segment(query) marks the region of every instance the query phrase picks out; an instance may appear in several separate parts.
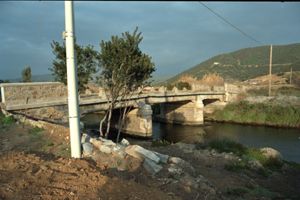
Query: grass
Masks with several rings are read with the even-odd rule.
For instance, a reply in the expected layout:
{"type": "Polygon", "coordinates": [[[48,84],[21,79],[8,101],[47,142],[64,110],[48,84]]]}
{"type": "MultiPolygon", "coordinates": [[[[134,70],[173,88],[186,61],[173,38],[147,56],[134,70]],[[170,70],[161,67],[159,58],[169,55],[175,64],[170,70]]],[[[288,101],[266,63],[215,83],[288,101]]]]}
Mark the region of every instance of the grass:
{"type": "Polygon", "coordinates": [[[239,187],[231,188],[227,188],[226,193],[228,195],[230,195],[240,197],[244,197],[246,194],[250,196],[257,197],[264,197],[272,199],[276,197],[277,195],[277,193],[275,193],[263,187],[259,186],[253,188],[239,187]]]}
{"type": "Polygon", "coordinates": [[[239,156],[244,155],[246,151],[246,147],[245,147],[241,144],[235,142],[227,139],[222,139],[220,140],[214,140],[210,142],[209,142],[208,146],[212,149],[214,149],[219,152],[224,152],[229,153],[231,152],[239,156]]]}
{"type": "Polygon", "coordinates": [[[44,129],[36,127],[35,127],[31,129],[29,129],[28,133],[33,137],[38,137],[42,136],[43,132],[44,129]]]}
{"type": "Polygon", "coordinates": [[[240,123],[269,125],[283,127],[300,127],[300,106],[286,105],[286,106],[271,104],[257,103],[253,104],[245,101],[240,101],[240,102],[228,104],[223,110],[217,110],[214,114],[214,119],[220,121],[227,121],[240,123]]]}
{"type": "Polygon", "coordinates": [[[241,144],[227,139],[218,139],[212,141],[208,143],[208,148],[213,149],[220,153],[224,152],[228,153],[232,152],[235,155],[241,158],[239,161],[235,161],[229,164],[226,164],[224,168],[230,171],[240,171],[246,169],[251,169],[250,165],[249,164],[250,161],[258,161],[264,168],[265,169],[260,169],[256,172],[264,176],[268,176],[268,170],[277,170],[281,168],[283,163],[278,160],[274,158],[269,158],[264,155],[263,154],[259,149],[252,148],[248,148],[241,144]]]}
{"type": "Polygon", "coordinates": [[[1,111],[0,114],[0,127],[8,127],[15,123],[15,118],[14,120],[13,116],[5,116],[1,111]]]}
{"type": "MultiPolygon", "coordinates": [[[[283,95],[286,96],[295,96],[300,97],[300,88],[292,87],[280,87],[282,88],[274,89],[272,91],[272,95],[277,96],[283,95]]],[[[261,88],[259,89],[252,89],[247,91],[248,95],[253,96],[268,96],[268,88],[261,88]]]]}
{"type": "Polygon", "coordinates": [[[167,146],[171,144],[169,141],[162,139],[164,140],[156,140],[152,141],[151,146],[154,147],[167,146]]]}

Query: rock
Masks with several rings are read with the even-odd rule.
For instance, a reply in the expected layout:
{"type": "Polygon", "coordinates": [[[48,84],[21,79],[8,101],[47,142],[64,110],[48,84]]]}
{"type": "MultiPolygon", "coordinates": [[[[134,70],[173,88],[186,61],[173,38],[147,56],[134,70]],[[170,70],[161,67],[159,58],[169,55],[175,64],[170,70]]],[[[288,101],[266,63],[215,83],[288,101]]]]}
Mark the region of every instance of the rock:
{"type": "Polygon", "coordinates": [[[248,163],[249,167],[252,169],[256,170],[263,169],[264,168],[262,164],[257,160],[250,160],[248,163]]]}
{"type": "Polygon", "coordinates": [[[88,134],[83,133],[81,137],[81,141],[82,145],[84,143],[89,143],[91,138],[90,137],[88,134]]]}
{"type": "Polygon", "coordinates": [[[191,187],[196,189],[198,188],[198,184],[195,179],[196,178],[194,178],[191,176],[187,174],[185,176],[180,179],[180,181],[183,185],[191,187]]]}
{"type": "Polygon", "coordinates": [[[101,145],[99,149],[100,151],[104,153],[109,154],[112,152],[112,149],[109,147],[105,145],[101,145]]]}
{"type": "Polygon", "coordinates": [[[195,172],[195,170],[191,164],[180,158],[176,157],[170,157],[168,161],[169,163],[174,164],[183,169],[185,173],[186,172],[189,173],[193,175],[195,172]]]}
{"type": "Polygon", "coordinates": [[[280,152],[275,149],[268,147],[264,147],[266,148],[261,148],[260,150],[263,155],[267,158],[270,159],[274,159],[281,162],[282,160],[282,156],[280,152]]]}
{"type": "Polygon", "coordinates": [[[169,156],[167,155],[156,152],[153,152],[155,155],[159,157],[161,163],[167,164],[166,163],[168,162],[169,156]]]}
{"type": "Polygon", "coordinates": [[[183,173],[183,169],[178,166],[174,164],[170,164],[170,167],[168,168],[168,172],[174,175],[181,175],[183,173]]]}
{"type": "Polygon", "coordinates": [[[136,145],[131,145],[125,148],[125,152],[130,155],[141,160],[145,160],[143,159],[147,158],[155,162],[155,163],[159,163],[160,159],[156,154],[151,151],[148,150],[143,148],[143,147],[136,145]]]}
{"type": "Polygon", "coordinates": [[[154,163],[156,162],[152,160],[147,158],[148,157],[146,157],[143,163],[143,166],[149,173],[154,174],[158,173],[163,167],[161,165],[154,163]]]}
{"type": "Polygon", "coordinates": [[[94,147],[93,146],[92,144],[87,142],[88,143],[82,143],[83,153],[87,155],[91,155],[94,147]]]}
{"type": "Polygon", "coordinates": [[[176,164],[180,164],[186,162],[184,160],[178,157],[170,157],[168,161],[170,163],[176,164]]]}
{"type": "Polygon", "coordinates": [[[91,138],[90,141],[90,143],[94,145],[96,148],[100,149],[100,148],[102,145],[104,143],[94,138],[91,138]]]}
{"type": "Polygon", "coordinates": [[[196,148],[197,147],[193,144],[188,144],[180,142],[177,143],[173,145],[177,146],[177,147],[182,150],[186,153],[190,153],[194,152],[194,151],[196,148]]]}
{"type": "Polygon", "coordinates": [[[124,146],[129,146],[130,145],[129,141],[124,138],[121,140],[121,144],[124,146]]]}
{"type": "Polygon", "coordinates": [[[99,137],[100,141],[102,141],[105,146],[116,146],[116,142],[115,144],[112,140],[105,139],[101,137],[99,137]]]}

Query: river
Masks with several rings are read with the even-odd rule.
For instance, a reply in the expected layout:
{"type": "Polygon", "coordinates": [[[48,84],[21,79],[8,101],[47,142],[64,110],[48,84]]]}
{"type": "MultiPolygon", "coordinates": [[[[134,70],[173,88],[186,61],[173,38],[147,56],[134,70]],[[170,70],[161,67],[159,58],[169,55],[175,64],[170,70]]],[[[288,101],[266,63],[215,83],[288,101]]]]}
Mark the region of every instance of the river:
{"type": "MultiPolygon", "coordinates": [[[[214,139],[221,139],[226,138],[240,143],[250,147],[255,147],[259,148],[264,147],[271,147],[276,149],[281,152],[285,160],[292,161],[300,163],[300,130],[298,129],[277,128],[261,126],[242,125],[226,123],[209,123],[209,122],[202,126],[190,126],[170,124],[166,124],[157,122],[153,122],[153,139],[164,139],[171,142],[178,142],[180,141],[190,143],[208,141],[214,139]]],[[[93,129],[98,128],[98,124],[100,119],[99,115],[94,114],[90,114],[80,119],[84,122],[87,129],[93,129]]]]}

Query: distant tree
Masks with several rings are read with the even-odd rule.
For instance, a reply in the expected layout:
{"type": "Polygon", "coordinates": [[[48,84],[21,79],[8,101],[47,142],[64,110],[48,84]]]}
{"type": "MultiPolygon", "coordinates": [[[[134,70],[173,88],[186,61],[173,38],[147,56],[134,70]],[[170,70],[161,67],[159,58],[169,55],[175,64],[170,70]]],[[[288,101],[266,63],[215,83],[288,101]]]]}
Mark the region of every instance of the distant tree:
{"type": "Polygon", "coordinates": [[[25,67],[25,69],[23,69],[22,74],[22,82],[32,82],[31,77],[32,76],[31,73],[31,68],[32,67],[29,66],[25,67]]]}
{"type": "MultiPolygon", "coordinates": [[[[78,81],[78,86],[80,91],[82,92],[86,88],[86,84],[91,80],[93,80],[93,76],[92,75],[97,72],[98,62],[97,55],[97,51],[90,45],[86,46],[86,47],[75,44],[75,52],[77,69],[78,81]]],[[[48,69],[52,72],[52,74],[55,78],[55,80],[63,83],[67,86],[67,78],[66,55],[66,51],[65,44],[61,44],[57,41],[53,41],[51,44],[52,51],[55,56],[52,67],[48,69]]]]}
{"type": "MultiPolygon", "coordinates": [[[[118,102],[122,102],[126,104],[128,102],[123,101],[126,97],[130,97],[135,92],[149,83],[147,80],[151,78],[151,74],[155,71],[154,63],[151,61],[151,57],[140,50],[139,45],[142,40],[141,32],[138,33],[138,27],[132,34],[128,32],[122,33],[122,37],[112,36],[110,41],[101,41],[100,46],[101,48],[99,56],[99,60],[102,70],[100,76],[98,77],[102,86],[105,90],[108,99],[110,99],[108,112],[104,118],[100,123],[100,131],[103,135],[102,129],[102,125],[105,120],[107,123],[107,128],[105,134],[107,138],[109,131],[112,112],[118,102]]],[[[126,105],[124,108],[122,113],[120,113],[119,124],[118,128],[119,130],[119,134],[122,128],[124,120],[128,110],[126,105]]]]}

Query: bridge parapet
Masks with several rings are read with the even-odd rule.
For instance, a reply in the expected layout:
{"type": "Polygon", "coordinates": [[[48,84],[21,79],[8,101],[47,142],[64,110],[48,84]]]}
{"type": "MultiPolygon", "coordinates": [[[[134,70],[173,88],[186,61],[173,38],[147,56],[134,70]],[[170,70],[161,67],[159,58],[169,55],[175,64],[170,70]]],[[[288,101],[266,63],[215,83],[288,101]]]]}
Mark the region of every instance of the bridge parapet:
{"type": "Polygon", "coordinates": [[[17,105],[37,103],[46,102],[46,101],[63,100],[67,98],[67,89],[65,85],[61,83],[57,82],[35,82],[33,83],[6,83],[0,84],[1,90],[1,102],[6,104],[7,105],[17,105]]]}

